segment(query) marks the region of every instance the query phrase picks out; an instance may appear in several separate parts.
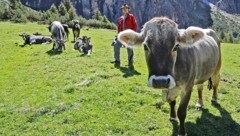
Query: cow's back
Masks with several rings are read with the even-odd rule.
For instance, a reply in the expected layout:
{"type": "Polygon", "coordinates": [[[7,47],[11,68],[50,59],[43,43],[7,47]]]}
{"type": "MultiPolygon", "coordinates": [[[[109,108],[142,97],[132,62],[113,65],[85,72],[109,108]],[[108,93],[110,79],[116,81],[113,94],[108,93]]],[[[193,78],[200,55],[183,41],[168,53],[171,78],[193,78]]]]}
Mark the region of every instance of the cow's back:
{"type": "Polygon", "coordinates": [[[214,39],[218,45],[219,47],[220,45],[220,40],[215,31],[211,29],[203,29],[203,30],[206,34],[214,39]]]}
{"type": "Polygon", "coordinates": [[[54,39],[59,40],[64,40],[65,35],[64,30],[64,29],[61,23],[57,21],[54,21],[51,25],[51,32],[54,39]]]}
{"type": "Polygon", "coordinates": [[[219,47],[217,43],[213,37],[206,35],[200,42],[195,44],[194,50],[195,54],[194,58],[196,62],[196,66],[195,68],[196,72],[196,76],[195,81],[198,85],[198,83],[202,83],[205,81],[209,79],[214,72],[218,64],[219,60],[219,47]]]}
{"type": "Polygon", "coordinates": [[[214,39],[218,45],[219,49],[219,59],[216,70],[214,71],[217,73],[219,73],[222,63],[221,56],[221,45],[219,37],[218,37],[216,32],[214,30],[210,29],[204,29],[204,30],[206,34],[214,39]]]}
{"type": "Polygon", "coordinates": [[[177,52],[177,58],[175,66],[175,74],[176,80],[178,84],[182,84],[191,81],[189,80],[194,80],[195,84],[203,83],[204,81],[208,80],[215,70],[219,61],[219,47],[216,41],[210,36],[206,35],[199,41],[198,41],[192,45],[180,47],[177,52]]]}

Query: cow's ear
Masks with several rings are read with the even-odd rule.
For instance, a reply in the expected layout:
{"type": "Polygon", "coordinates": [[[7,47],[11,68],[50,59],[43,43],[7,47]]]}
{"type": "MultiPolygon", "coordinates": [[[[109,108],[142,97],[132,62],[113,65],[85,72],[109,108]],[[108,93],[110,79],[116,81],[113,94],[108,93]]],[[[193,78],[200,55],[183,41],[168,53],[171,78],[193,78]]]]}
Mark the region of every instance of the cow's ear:
{"type": "Polygon", "coordinates": [[[205,34],[203,30],[204,29],[202,29],[198,27],[190,27],[185,30],[180,30],[178,31],[179,35],[178,42],[181,43],[187,43],[191,44],[196,42],[201,39],[205,36],[205,34]]]}
{"type": "Polygon", "coordinates": [[[139,48],[142,44],[144,40],[144,37],[143,39],[142,33],[138,33],[134,31],[129,29],[130,30],[127,30],[123,31],[118,34],[118,40],[124,45],[131,48],[139,46],[139,48]]]}
{"type": "Polygon", "coordinates": [[[90,38],[92,37],[88,37],[88,40],[92,39],[90,38]]]}

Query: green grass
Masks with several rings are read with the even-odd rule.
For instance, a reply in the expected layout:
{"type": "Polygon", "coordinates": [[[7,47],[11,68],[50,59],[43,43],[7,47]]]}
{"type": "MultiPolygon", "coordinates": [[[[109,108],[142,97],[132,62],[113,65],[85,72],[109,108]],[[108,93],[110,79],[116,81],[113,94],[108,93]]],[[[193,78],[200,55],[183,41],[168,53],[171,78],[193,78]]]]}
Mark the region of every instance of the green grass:
{"type": "MultiPolygon", "coordinates": [[[[16,24],[5,22],[0,22],[0,135],[110,135],[155,135],[164,136],[177,135],[177,124],[172,124],[169,120],[169,105],[161,100],[162,95],[160,90],[151,89],[147,87],[147,69],[145,61],[143,48],[135,49],[135,71],[128,70],[126,66],[127,62],[126,49],[121,49],[121,53],[122,60],[121,67],[118,69],[109,63],[113,58],[113,50],[110,45],[116,32],[102,29],[82,29],[81,35],[91,36],[94,45],[93,54],[89,57],[84,57],[77,51],[72,51],[73,44],[68,42],[66,48],[68,49],[61,54],[52,54],[47,52],[52,48],[52,44],[48,45],[36,45],[21,47],[22,39],[17,35],[22,32],[32,33],[37,31],[47,35],[49,33],[45,26],[30,23],[26,24],[16,24]]],[[[226,44],[222,44],[223,63],[222,72],[222,79],[219,89],[219,105],[211,105],[211,97],[212,91],[208,91],[205,86],[204,93],[204,107],[203,111],[195,111],[195,104],[197,100],[197,92],[195,88],[189,105],[186,126],[188,135],[193,136],[229,136],[240,136],[240,45],[226,44]]],[[[74,38],[70,34],[70,41],[74,38]]]]}

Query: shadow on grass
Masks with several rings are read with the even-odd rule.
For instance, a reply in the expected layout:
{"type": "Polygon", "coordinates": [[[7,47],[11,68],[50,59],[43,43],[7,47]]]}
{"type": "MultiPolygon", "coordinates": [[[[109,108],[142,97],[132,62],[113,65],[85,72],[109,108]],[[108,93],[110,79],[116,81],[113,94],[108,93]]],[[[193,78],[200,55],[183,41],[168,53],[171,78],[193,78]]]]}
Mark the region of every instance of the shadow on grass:
{"type": "Polygon", "coordinates": [[[125,78],[131,77],[135,75],[141,75],[141,73],[140,73],[133,68],[134,69],[130,69],[125,67],[119,67],[120,71],[125,74],[122,76],[125,78]]]}
{"type": "Polygon", "coordinates": [[[28,44],[21,44],[15,43],[16,46],[22,47],[22,48],[26,46],[28,44]]]}
{"type": "Polygon", "coordinates": [[[80,56],[81,57],[90,57],[92,55],[88,55],[85,53],[79,52],[81,53],[80,56]]]}
{"type": "MultiPolygon", "coordinates": [[[[240,126],[237,122],[233,120],[230,113],[223,108],[222,108],[220,104],[214,103],[211,105],[216,108],[220,112],[220,116],[216,116],[211,113],[210,113],[208,109],[202,109],[202,113],[201,117],[197,119],[196,124],[194,123],[186,122],[185,125],[187,133],[190,136],[239,136],[240,134],[240,126]]],[[[176,136],[178,133],[178,127],[177,123],[173,123],[173,131],[172,136],[176,136]]]]}
{"type": "Polygon", "coordinates": [[[53,56],[62,54],[62,51],[56,51],[50,50],[46,52],[49,56],[53,56]]]}
{"type": "Polygon", "coordinates": [[[22,44],[20,45],[19,46],[23,48],[24,47],[27,45],[22,44]]]}

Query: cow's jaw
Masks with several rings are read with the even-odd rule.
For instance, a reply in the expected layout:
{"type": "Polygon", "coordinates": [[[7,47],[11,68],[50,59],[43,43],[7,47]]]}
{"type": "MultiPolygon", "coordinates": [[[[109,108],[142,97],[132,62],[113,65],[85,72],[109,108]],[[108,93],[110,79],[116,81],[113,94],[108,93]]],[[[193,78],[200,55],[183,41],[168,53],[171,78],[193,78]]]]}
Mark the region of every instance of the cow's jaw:
{"type": "Polygon", "coordinates": [[[155,81],[164,80],[169,80],[169,86],[167,88],[165,87],[162,88],[169,89],[171,89],[175,87],[176,87],[176,83],[174,79],[171,75],[163,76],[159,76],[154,75],[150,76],[148,83],[148,86],[153,88],[157,88],[156,85],[155,87],[153,83],[155,79],[155,81]]]}

